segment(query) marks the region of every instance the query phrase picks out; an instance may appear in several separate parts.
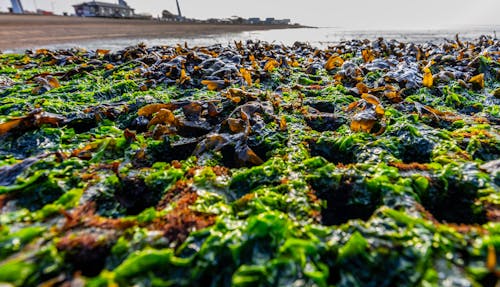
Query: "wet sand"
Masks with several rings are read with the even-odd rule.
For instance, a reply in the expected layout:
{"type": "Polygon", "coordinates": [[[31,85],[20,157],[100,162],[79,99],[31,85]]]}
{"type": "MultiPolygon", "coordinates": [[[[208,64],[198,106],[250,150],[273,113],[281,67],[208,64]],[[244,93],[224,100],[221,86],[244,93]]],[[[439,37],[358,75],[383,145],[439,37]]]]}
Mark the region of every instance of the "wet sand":
{"type": "Polygon", "coordinates": [[[295,27],[287,25],[239,25],[217,24],[177,23],[167,23],[154,20],[121,19],[88,18],[74,17],[31,15],[19,15],[1,14],[0,19],[0,50],[17,49],[29,47],[80,41],[113,39],[122,38],[174,38],[199,36],[262,30],[285,29],[295,27]]]}

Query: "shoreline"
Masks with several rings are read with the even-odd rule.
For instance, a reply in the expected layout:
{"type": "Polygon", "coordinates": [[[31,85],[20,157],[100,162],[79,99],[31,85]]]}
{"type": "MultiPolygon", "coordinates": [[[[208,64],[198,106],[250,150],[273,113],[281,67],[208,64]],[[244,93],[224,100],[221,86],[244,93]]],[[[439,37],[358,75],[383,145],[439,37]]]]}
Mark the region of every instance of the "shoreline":
{"type": "Polygon", "coordinates": [[[35,46],[61,44],[73,41],[87,41],[126,38],[169,38],[201,36],[243,32],[282,29],[313,28],[299,25],[237,24],[219,24],[164,22],[156,20],[134,19],[90,18],[67,16],[26,15],[0,14],[0,37],[0,51],[19,49],[35,46]]]}

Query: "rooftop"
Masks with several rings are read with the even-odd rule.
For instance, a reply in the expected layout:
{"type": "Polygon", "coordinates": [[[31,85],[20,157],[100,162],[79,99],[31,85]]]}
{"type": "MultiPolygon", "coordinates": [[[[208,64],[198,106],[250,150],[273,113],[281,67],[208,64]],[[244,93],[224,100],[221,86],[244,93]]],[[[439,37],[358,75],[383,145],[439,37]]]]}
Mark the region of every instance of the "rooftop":
{"type": "Polygon", "coordinates": [[[134,10],[135,9],[128,7],[130,6],[125,6],[113,3],[105,2],[93,1],[89,1],[91,2],[86,2],[74,5],[72,6],[74,7],[84,5],[92,5],[104,7],[115,8],[125,8],[134,10]]]}

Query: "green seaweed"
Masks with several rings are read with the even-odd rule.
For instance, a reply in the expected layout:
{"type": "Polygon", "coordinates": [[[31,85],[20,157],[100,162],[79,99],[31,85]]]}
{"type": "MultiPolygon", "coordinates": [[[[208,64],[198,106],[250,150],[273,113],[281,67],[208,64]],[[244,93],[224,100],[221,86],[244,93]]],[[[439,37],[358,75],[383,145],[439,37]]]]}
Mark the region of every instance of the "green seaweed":
{"type": "Polygon", "coordinates": [[[500,197],[499,68],[498,41],[485,36],[470,43],[452,42],[441,44],[409,44],[381,39],[372,42],[346,41],[324,50],[300,43],[289,46],[252,42],[189,48],[185,46],[146,47],[142,44],[117,51],[49,50],[0,55],[0,282],[16,286],[61,285],[126,286],[496,286],[499,277],[500,233],[500,197]]]}

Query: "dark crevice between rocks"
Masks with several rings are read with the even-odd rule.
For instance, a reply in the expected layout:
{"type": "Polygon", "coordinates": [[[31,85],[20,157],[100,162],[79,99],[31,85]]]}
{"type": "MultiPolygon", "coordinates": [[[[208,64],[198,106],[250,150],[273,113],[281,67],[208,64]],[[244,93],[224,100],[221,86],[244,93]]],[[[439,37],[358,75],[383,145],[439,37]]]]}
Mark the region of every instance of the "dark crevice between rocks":
{"type": "Polygon", "coordinates": [[[175,142],[171,142],[166,136],[163,140],[163,144],[151,149],[151,154],[152,158],[156,161],[164,161],[169,162],[173,160],[184,160],[191,156],[196,147],[198,143],[198,139],[188,138],[183,138],[175,142]]]}
{"type": "Polygon", "coordinates": [[[82,233],[84,234],[70,234],[62,238],[57,244],[57,251],[64,252],[66,261],[70,263],[73,271],[81,271],[81,275],[90,277],[97,276],[104,268],[106,260],[110,253],[112,242],[106,242],[98,239],[97,235],[82,233]]]}
{"type": "Polygon", "coordinates": [[[81,134],[79,133],[84,133],[89,131],[93,128],[97,127],[98,123],[98,121],[95,116],[95,115],[88,114],[84,114],[84,115],[75,116],[70,118],[66,121],[66,126],[69,128],[73,128],[76,133],[81,134]]]}
{"type": "Polygon", "coordinates": [[[371,216],[375,210],[375,207],[368,205],[349,203],[352,196],[352,191],[346,190],[341,189],[333,192],[329,195],[320,199],[326,200],[327,204],[326,208],[322,209],[321,214],[322,221],[321,219],[322,224],[328,226],[344,224],[350,220],[355,219],[368,220],[371,216]]]}
{"type": "Polygon", "coordinates": [[[144,150],[138,151],[132,161],[132,162],[135,167],[147,167],[151,166],[156,162],[170,162],[174,160],[186,160],[192,155],[198,143],[197,138],[182,138],[178,141],[172,142],[169,137],[165,136],[162,139],[151,144],[144,150]]]}
{"type": "Polygon", "coordinates": [[[346,164],[356,163],[355,159],[354,149],[350,148],[343,151],[338,148],[338,146],[331,142],[320,140],[310,140],[309,145],[310,153],[312,157],[316,156],[320,156],[324,158],[328,161],[335,164],[341,164],[348,165],[346,164]]]}
{"type": "Polygon", "coordinates": [[[310,181],[310,185],[316,192],[316,196],[325,202],[325,206],[321,209],[321,223],[328,226],[339,225],[354,219],[368,220],[372,215],[380,204],[380,198],[375,194],[367,190],[362,181],[362,178],[355,178],[349,175],[343,176],[340,182],[332,178],[326,178],[310,181]]]}
{"type": "Polygon", "coordinates": [[[416,162],[421,163],[429,163],[431,160],[432,151],[434,148],[434,143],[424,138],[414,138],[411,140],[400,141],[401,146],[400,155],[400,159],[405,163],[412,163],[416,162]]]}
{"type": "Polygon", "coordinates": [[[336,109],[336,103],[333,101],[322,100],[314,99],[305,99],[303,103],[305,106],[309,106],[321,112],[328,113],[334,113],[336,109]]]}
{"type": "Polygon", "coordinates": [[[428,211],[429,211],[436,220],[443,223],[460,224],[483,224],[487,222],[486,212],[483,206],[477,203],[478,199],[477,186],[474,182],[466,181],[461,178],[449,179],[447,180],[436,178],[430,180],[429,186],[425,193],[420,195],[421,205],[428,211]]]}
{"type": "Polygon", "coordinates": [[[60,187],[55,179],[53,179],[46,175],[41,175],[36,181],[14,194],[11,199],[16,200],[16,205],[27,209],[32,212],[40,209],[44,206],[53,202],[60,198],[64,194],[64,190],[60,187]]]}
{"type": "Polygon", "coordinates": [[[311,99],[304,100],[304,105],[310,107],[310,113],[304,117],[307,125],[312,129],[316,131],[322,132],[327,131],[334,131],[344,124],[347,124],[348,120],[346,118],[339,116],[335,113],[336,109],[336,105],[334,102],[330,101],[311,99]]]}
{"type": "Polygon", "coordinates": [[[397,142],[397,150],[395,156],[402,160],[403,163],[429,163],[432,159],[432,153],[436,145],[437,139],[431,134],[424,130],[417,131],[415,127],[403,125],[401,126],[396,126],[392,127],[393,131],[388,133],[396,144],[397,142]]]}
{"type": "Polygon", "coordinates": [[[223,166],[230,168],[235,168],[246,167],[245,162],[239,160],[236,150],[237,148],[235,144],[231,144],[223,147],[220,151],[222,155],[222,157],[221,162],[223,166]]]}
{"type": "Polygon", "coordinates": [[[479,286],[490,287],[494,287],[498,286],[499,278],[498,280],[498,275],[492,272],[490,272],[479,281],[479,282],[481,285],[479,286]]]}
{"type": "Polygon", "coordinates": [[[491,161],[497,159],[500,153],[500,145],[499,145],[492,141],[492,143],[481,143],[481,145],[471,154],[474,160],[491,161]]]}
{"type": "Polygon", "coordinates": [[[126,209],[127,214],[135,215],[141,212],[146,208],[154,206],[158,203],[161,198],[161,192],[159,191],[151,190],[146,184],[142,178],[136,177],[120,177],[121,187],[114,194],[115,199],[119,202],[122,207],[126,209]]]}
{"type": "Polygon", "coordinates": [[[321,113],[317,114],[312,114],[305,116],[305,120],[307,125],[312,129],[319,132],[330,131],[334,131],[343,125],[347,123],[346,119],[335,115],[330,113],[321,113]]]}
{"type": "Polygon", "coordinates": [[[496,140],[490,139],[474,139],[465,135],[464,138],[456,143],[462,150],[466,151],[471,155],[473,160],[479,160],[487,162],[492,161],[498,159],[498,155],[500,154],[500,145],[498,145],[496,140]]]}

